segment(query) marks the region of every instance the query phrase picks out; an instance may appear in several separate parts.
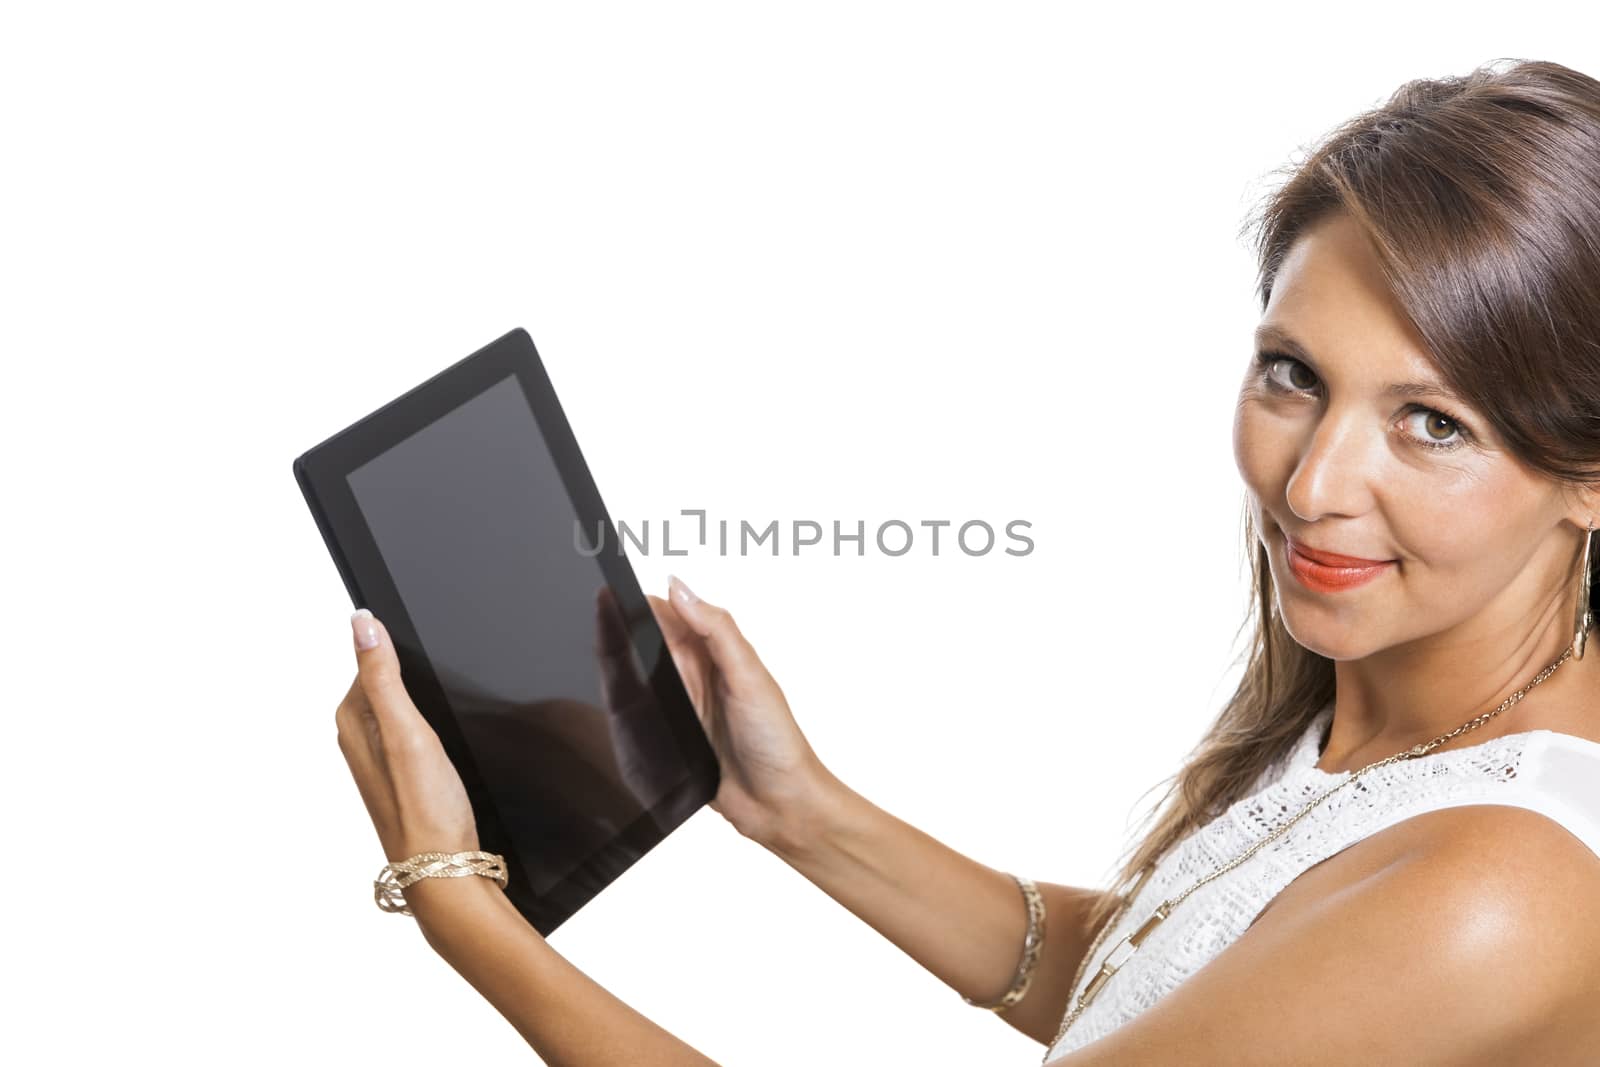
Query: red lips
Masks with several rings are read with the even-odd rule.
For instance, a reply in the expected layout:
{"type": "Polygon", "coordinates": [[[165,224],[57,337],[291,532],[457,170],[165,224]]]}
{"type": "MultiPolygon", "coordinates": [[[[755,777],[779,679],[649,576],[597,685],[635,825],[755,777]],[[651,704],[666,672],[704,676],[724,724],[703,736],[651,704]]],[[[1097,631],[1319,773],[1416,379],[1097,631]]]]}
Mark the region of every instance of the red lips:
{"type": "Polygon", "coordinates": [[[1386,559],[1372,559],[1352,556],[1311,548],[1285,535],[1286,539],[1297,553],[1313,561],[1332,567],[1369,567],[1376,566],[1393,561],[1386,559]]]}
{"type": "Polygon", "coordinates": [[[1331,593],[1361,585],[1383,574],[1396,561],[1390,560],[1373,560],[1306,548],[1285,535],[1284,543],[1286,564],[1292,575],[1305,587],[1318,592],[1331,593]]]}

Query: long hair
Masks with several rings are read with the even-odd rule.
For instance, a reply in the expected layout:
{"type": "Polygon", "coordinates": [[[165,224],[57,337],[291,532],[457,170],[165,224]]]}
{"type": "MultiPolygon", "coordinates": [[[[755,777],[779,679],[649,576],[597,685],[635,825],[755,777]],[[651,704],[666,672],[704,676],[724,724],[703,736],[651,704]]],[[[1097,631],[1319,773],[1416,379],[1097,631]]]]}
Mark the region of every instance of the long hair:
{"type": "MultiPolygon", "coordinates": [[[[1600,81],[1553,62],[1495,60],[1465,75],[1408,81],[1380,105],[1338,125],[1301,161],[1278,169],[1285,180],[1259,204],[1243,224],[1258,263],[1256,294],[1264,311],[1280,266],[1298,235],[1334,212],[1356,221],[1372,242],[1388,285],[1419,333],[1440,376],[1489,420],[1517,461],[1569,487],[1600,479],[1600,81]]],[[[1253,578],[1245,626],[1252,627],[1242,681],[1139,829],[1106,894],[1087,917],[1090,932],[1107,920],[1142,871],[1174,845],[1245,797],[1262,774],[1289,750],[1335,693],[1333,662],[1295,642],[1279,616],[1268,558],[1246,507],[1242,532],[1253,578]]]]}

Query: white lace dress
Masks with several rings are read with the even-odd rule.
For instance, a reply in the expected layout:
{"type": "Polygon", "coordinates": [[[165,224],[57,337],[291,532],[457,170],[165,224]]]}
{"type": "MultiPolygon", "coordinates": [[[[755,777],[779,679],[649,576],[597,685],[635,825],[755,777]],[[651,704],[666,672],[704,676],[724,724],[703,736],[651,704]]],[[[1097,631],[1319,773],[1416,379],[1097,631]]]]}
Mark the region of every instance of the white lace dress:
{"type": "MultiPolygon", "coordinates": [[[[1571,735],[1542,729],[1508,734],[1476,745],[1448,748],[1366,773],[1360,781],[1324,800],[1285,834],[1232,871],[1199,889],[1153,931],[1046,1056],[1046,1062],[1098,1039],[1139,1015],[1237,939],[1269,902],[1299,874],[1357,841],[1411,816],[1459,805],[1494,803],[1530,808],[1558,822],[1600,855],[1600,744],[1571,735]]],[[[1334,707],[1330,700],[1291,751],[1263,773],[1250,794],[1168,851],[1090,960],[1070,998],[1073,1003],[1121,938],[1141,925],[1161,901],[1175,895],[1249,849],[1319,795],[1351,776],[1351,772],[1329,773],[1315,767],[1334,707]]]]}

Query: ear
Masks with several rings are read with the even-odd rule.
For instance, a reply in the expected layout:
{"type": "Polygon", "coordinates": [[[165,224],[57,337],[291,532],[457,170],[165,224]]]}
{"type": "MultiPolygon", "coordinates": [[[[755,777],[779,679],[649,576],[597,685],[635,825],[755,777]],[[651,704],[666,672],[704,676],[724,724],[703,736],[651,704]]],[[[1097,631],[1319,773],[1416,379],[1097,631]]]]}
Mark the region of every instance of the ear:
{"type": "Polygon", "coordinates": [[[1566,516],[1577,528],[1581,534],[1592,521],[1596,530],[1600,532],[1600,483],[1590,483],[1585,485],[1564,487],[1563,494],[1568,510],[1566,516]]]}

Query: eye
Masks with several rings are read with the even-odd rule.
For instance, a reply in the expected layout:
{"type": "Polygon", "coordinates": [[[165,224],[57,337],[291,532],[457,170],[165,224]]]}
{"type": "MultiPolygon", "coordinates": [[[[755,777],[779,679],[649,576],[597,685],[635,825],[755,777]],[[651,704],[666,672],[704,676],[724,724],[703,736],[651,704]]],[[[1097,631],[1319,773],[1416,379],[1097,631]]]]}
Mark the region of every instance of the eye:
{"type": "Polygon", "coordinates": [[[1317,382],[1315,374],[1301,361],[1282,353],[1270,351],[1264,351],[1257,354],[1257,361],[1270,384],[1281,389],[1298,392],[1309,391],[1317,382]],[[1273,373],[1279,363],[1290,364],[1289,381],[1284,381],[1273,373]],[[1302,377],[1305,381],[1296,381],[1302,377]]]}
{"type": "MultiPolygon", "coordinates": [[[[1416,430],[1406,430],[1406,436],[1421,448],[1449,451],[1463,446],[1473,437],[1467,427],[1448,413],[1435,408],[1413,403],[1403,409],[1402,418],[1407,421],[1423,417],[1415,424],[1416,430]]],[[[1256,360],[1262,378],[1270,389],[1283,394],[1309,394],[1319,382],[1315,374],[1303,361],[1281,352],[1268,350],[1257,353],[1256,360]],[[1288,364],[1287,375],[1276,373],[1280,364],[1288,364]]]]}
{"type": "Polygon", "coordinates": [[[1465,430],[1453,418],[1440,411],[1411,404],[1406,411],[1405,419],[1412,419],[1422,416],[1421,422],[1414,423],[1422,432],[1413,434],[1423,446],[1437,448],[1454,448],[1465,442],[1465,430]]]}

